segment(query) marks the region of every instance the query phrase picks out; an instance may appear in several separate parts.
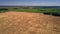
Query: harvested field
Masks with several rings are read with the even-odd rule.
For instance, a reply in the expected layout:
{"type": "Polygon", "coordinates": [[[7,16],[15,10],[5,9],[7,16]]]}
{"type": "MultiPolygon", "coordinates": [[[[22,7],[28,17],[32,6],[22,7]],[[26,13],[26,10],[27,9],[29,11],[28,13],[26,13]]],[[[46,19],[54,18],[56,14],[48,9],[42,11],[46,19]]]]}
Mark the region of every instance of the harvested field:
{"type": "Polygon", "coordinates": [[[7,12],[5,13],[0,13],[0,34],[60,34],[60,17],[58,17],[50,15],[46,15],[39,13],[35,13],[21,12],[7,12]]]}

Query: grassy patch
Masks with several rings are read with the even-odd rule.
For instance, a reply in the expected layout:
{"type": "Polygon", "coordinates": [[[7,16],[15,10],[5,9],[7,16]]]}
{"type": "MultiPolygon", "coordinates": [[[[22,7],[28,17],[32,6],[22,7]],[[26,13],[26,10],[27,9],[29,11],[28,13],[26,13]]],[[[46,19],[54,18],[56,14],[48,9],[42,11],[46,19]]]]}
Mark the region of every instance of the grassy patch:
{"type": "Polygon", "coordinates": [[[24,12],[32,12],[37,13],[41,13],[49,15],[51,14],[52,15],[60,15],[60,8],[56,9],[58,8],[0,8],[0,13],[2,13],[8,11],[13,11],[24,12]]]}

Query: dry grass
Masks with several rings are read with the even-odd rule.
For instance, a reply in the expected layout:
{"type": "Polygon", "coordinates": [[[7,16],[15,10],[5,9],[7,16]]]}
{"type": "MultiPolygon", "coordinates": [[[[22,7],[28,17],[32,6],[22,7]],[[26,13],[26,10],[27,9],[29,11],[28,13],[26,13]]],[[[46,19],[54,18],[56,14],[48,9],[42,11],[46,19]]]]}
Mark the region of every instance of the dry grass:
{"type": "Polygon", "coordinates": [[[20,12],[8,12],[4,13],[1,13],[0,16],[0,34],[60,34],[60,17],[50,16],[52,15],[48,16],[50,15],[46,15],[38,13],[34,13],[20,12]]]}

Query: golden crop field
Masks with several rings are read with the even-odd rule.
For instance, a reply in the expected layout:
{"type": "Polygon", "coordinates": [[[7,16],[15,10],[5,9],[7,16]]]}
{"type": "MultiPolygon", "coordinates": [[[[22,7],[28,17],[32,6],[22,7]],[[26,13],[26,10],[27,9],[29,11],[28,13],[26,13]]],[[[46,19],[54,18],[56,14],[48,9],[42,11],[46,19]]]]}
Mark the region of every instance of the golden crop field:
{"type": "Polygon", "coordinates": [[[21,12],[16,12],[12,11],[10,12],[0,13],[0,34],[60,34],[60,17],[58,17],[50,15],[46,15],[39,13],[35,13],[21,12]]]}

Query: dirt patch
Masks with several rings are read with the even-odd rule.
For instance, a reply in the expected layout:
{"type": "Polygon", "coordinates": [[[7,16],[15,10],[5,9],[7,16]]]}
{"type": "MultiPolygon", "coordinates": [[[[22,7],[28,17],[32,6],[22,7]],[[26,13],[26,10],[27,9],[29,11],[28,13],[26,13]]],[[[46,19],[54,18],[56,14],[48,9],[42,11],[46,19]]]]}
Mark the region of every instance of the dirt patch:
{"type": "Polygon", "coordinates": [[[20,12],[8,12],[4,13],[1,13],[0,16],[0,34],[60,34],[60,17],[53,16],[49,15],[45,15],[40,13],[34,13],[20,12]]]}

